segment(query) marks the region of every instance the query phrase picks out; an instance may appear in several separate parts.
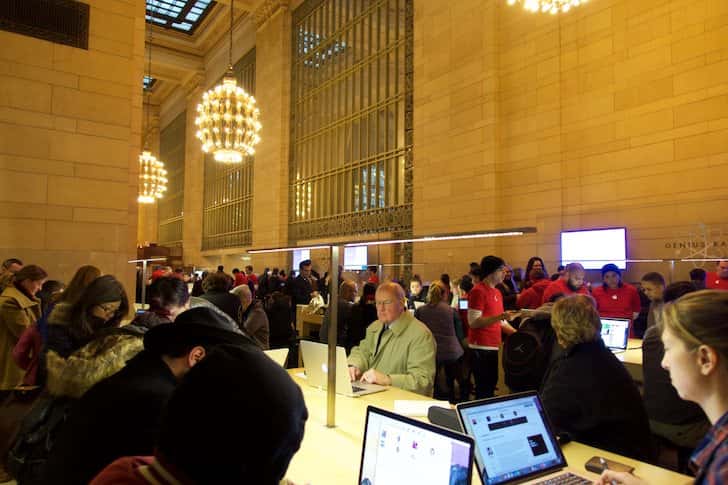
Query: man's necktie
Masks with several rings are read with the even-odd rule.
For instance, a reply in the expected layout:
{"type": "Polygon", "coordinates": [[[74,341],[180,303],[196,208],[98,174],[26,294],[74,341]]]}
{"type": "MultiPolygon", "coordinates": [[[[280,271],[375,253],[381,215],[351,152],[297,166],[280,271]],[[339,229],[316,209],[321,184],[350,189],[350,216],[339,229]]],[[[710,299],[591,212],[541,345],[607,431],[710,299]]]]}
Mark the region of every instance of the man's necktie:
{"type": "Polygon", "coordinates": [[[375,350],[375,355],[377,354],[382,338],[382,337],[384,334],[389,328],[389,326],[388,325],[384,325],[381,332],[380,332],[375,350]]]}

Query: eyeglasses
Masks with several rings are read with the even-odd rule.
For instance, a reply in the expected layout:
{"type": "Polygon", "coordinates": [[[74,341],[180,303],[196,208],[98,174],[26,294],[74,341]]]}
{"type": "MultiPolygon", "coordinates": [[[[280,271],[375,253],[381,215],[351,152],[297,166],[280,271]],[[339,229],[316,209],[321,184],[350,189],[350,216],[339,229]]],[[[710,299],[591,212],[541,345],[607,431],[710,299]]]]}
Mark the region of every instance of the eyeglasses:
{"type": "Polygon", "coordinates": [[[111,303],[105,303],[107,304],[102,304],[96,305],[104,312],[107,314],[114,313],[118,311],[120,307],[120,305],[111,303]]]}
{"type": "Polygon", "coordinates": [[[376,306],[386,306],[390,305],[394,303],[394,300],[376,300],[375,303],[376,306]]]}

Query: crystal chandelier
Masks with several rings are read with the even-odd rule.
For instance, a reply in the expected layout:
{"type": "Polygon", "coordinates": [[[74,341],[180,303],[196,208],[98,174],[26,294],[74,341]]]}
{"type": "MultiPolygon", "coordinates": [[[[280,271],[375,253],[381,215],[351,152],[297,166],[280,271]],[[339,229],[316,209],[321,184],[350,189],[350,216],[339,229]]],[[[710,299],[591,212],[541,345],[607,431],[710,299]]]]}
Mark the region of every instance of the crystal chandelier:
{"type": "MultiPolygon", "coordinates": [[[[145,104],[146,112],[146,127],[145,134],[144,149],[139,158],[138,193],[138,202],[144,204],[150,204],[162,197],[167,189],[167,172],[164,167],[165,164],[152,155],[148,147],[148,140],[150,125],[150,121],[151,85],[145,89],[147,95],[147,99],[145,104]]],[[[151,80],[152,32],[152,25],[150,22],[149,27],[149,49],[148,76],[151,80]]]]}
{"type": "Polygon", "coordinates": [[[147,204],[155,202],[155,200],[162,197],[167,189],[167,172],[164,168],[164,164],[151,154],[148,150],[144,150],[139,157],[139,189],[138,202],[147,204]]]}
{"type": "Polygon", "coordinates": [[[214,159],[219,162],[230,163],[237,163],[242,162],[244,156],[254,155],[254,148],[260,140],[259,133],[261,126],[259,119],[259,113],[254,97],[249,95],[244,89],[238,86],[232,65],[233,0],[230,7],[229,58],[229,67],[221,83],[203,94],[202,102],[197,106],[197,116],[194,122],[198,128],[196,136],[202,143],[202,150],[206,153],[214,152],[214,159]]]}
{"type": "Polygon", "coordinates": [[[576,7],[585,3],[587,3],[587,0],[507,0],[508,5],[514,5],[517,3],[523,3],[524,8],[532,12],[541,12],[555,14],[562,12],[568,12],[572,7],[576,7]]]}

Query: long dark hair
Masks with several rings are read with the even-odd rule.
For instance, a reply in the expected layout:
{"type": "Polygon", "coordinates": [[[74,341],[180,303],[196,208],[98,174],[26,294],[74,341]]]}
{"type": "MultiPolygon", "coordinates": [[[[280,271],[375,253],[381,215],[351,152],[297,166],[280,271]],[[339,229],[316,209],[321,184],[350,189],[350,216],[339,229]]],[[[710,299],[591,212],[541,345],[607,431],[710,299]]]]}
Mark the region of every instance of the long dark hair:
{"type": "Polygon", "coordinates": [[[544,278],[548,278],[548,273],[545,266],[543,259],[537,256],[529,258],[526,268],[525,273],[525,281],[530,281],[530,274],[533,266],[536,261],[541,261],[542,267],[544,274],[544,278]]]}
{"type": "Polygon", "coordinates": [[[69,330],[74,337],[80,340],[90,339],[100,330],[119,326],[122,319],[129,312],[129,304],[124,287],[116,278],[110,275],[105,275],[97,278],[89,284],[71,308],[71,314],[69,330]],[[93,317],[92,313],[95,306],[120,300],[120,307],[109,320],[100,323],[97,318],[93,317]]]}

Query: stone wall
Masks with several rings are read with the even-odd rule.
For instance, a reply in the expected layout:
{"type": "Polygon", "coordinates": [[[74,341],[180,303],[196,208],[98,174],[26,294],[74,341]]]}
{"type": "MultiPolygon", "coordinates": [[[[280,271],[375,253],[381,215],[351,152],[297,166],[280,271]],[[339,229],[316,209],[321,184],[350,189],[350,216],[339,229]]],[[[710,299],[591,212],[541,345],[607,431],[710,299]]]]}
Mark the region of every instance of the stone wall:
{"type": "Polygon", "coordinates": [[[3,258],[14,257],[43,266],[52,278],[68,281],[79,265],[93,264],[121,279],[129,291],[133,292],[133,266],[126,262],[136,256],[137,220],[137,165],[141,146],[142,83],[144,47],[144,0],[86,0],[90,5],[90,34],[88,50],[78,49],[0,30],[0,190],[0,252],[3,258]]]}

